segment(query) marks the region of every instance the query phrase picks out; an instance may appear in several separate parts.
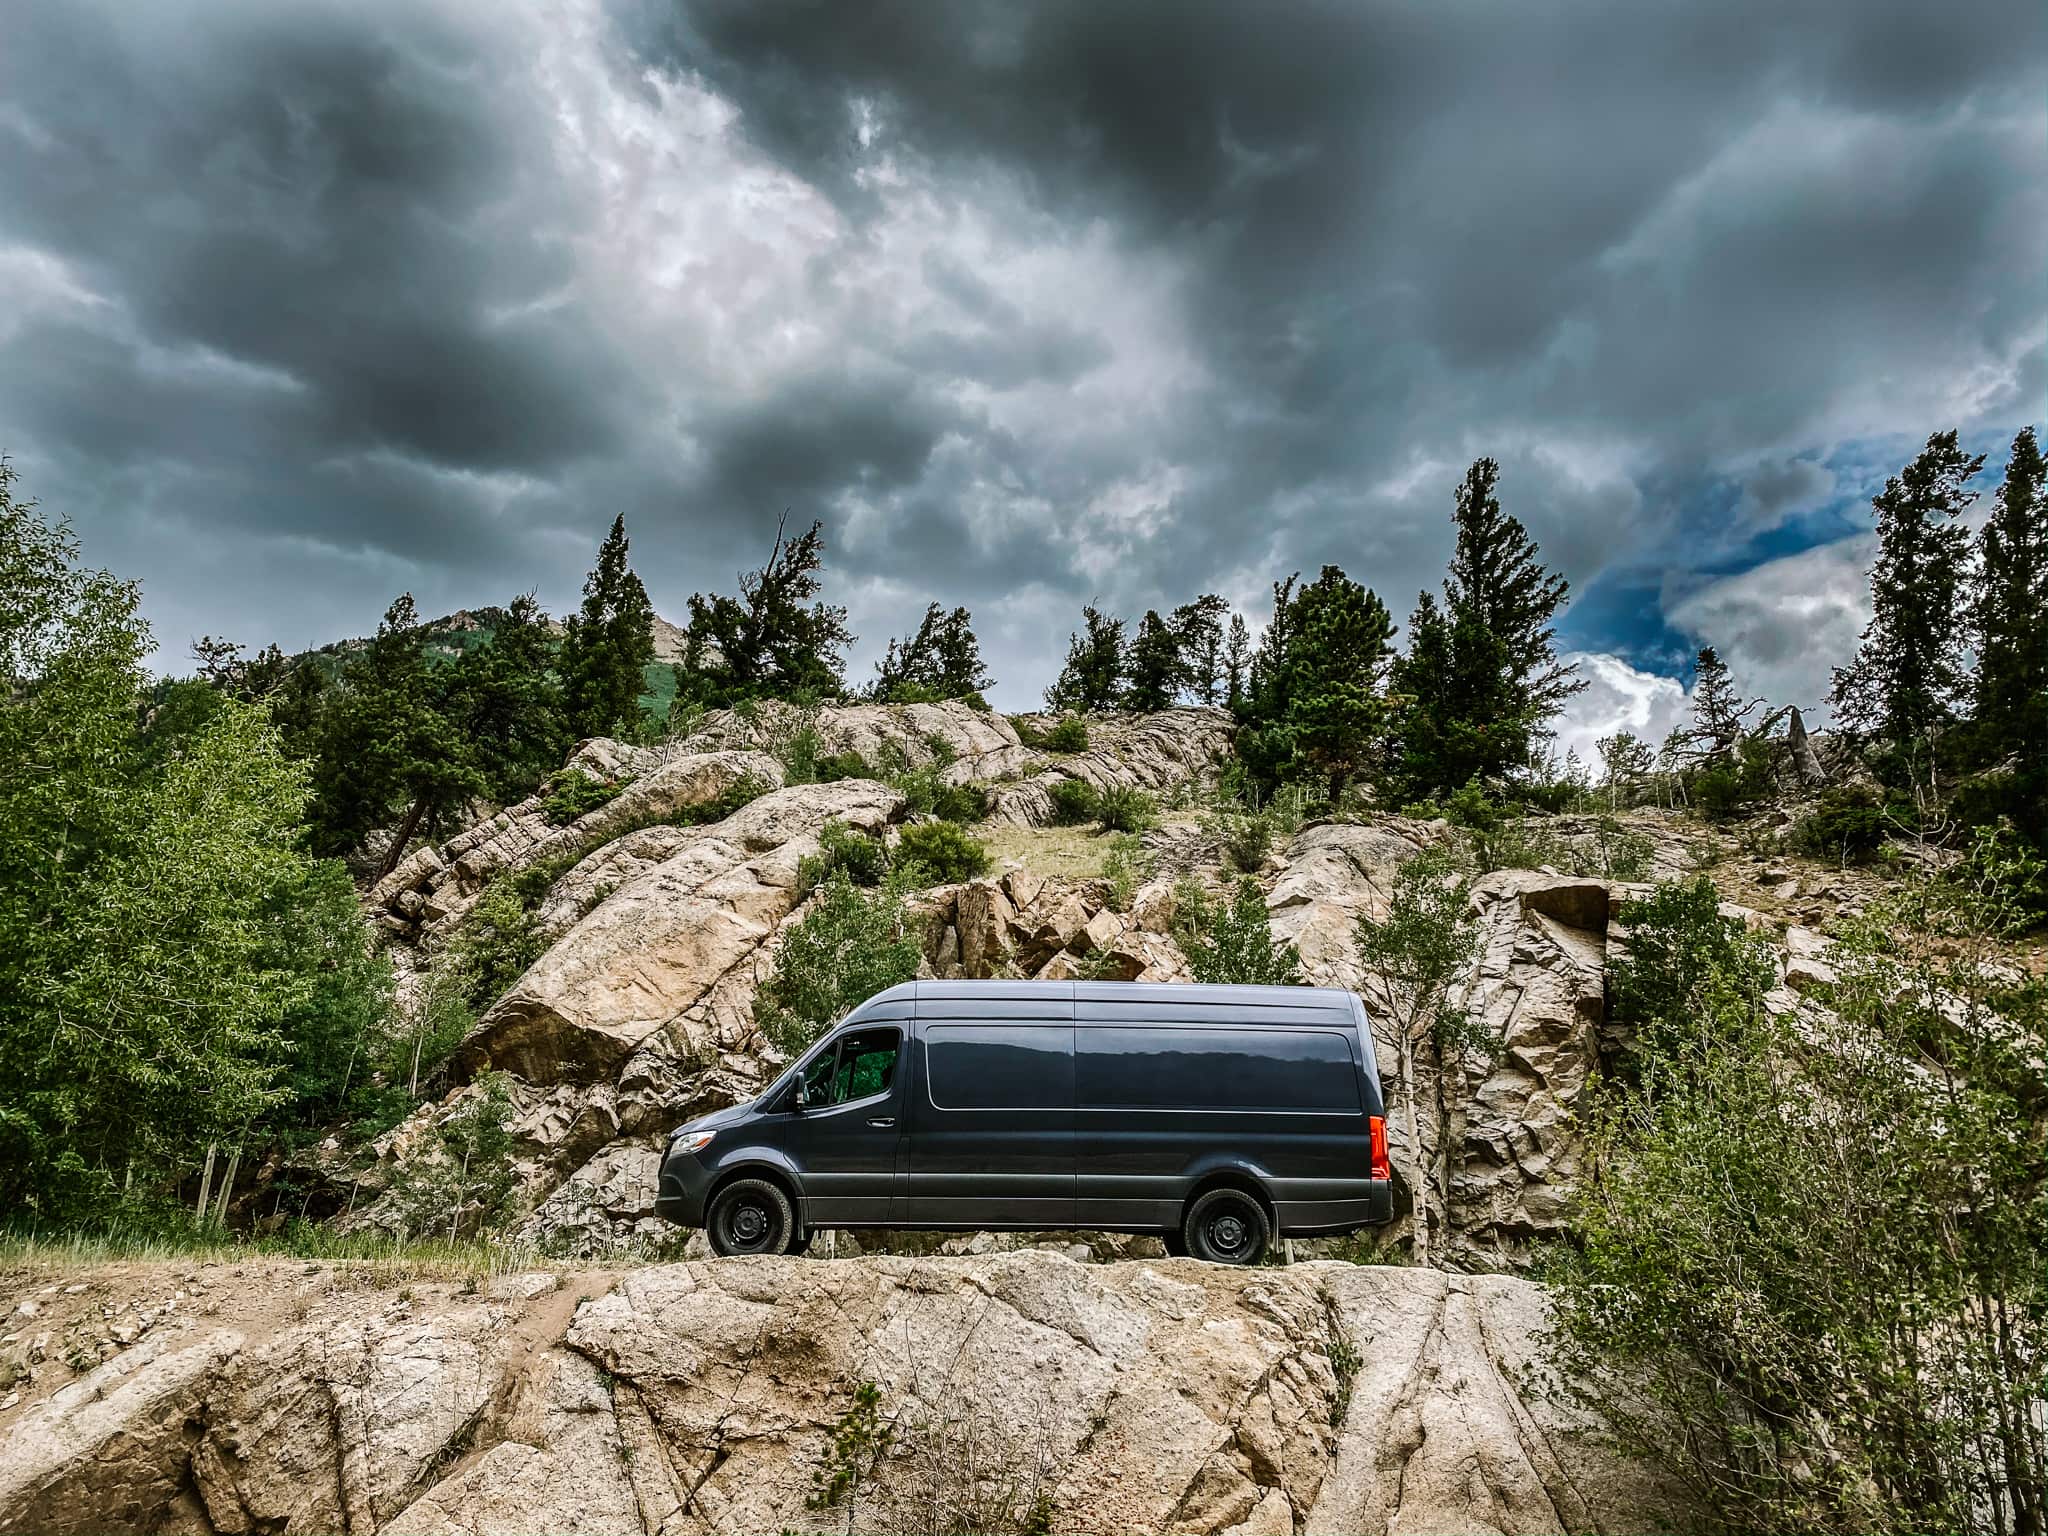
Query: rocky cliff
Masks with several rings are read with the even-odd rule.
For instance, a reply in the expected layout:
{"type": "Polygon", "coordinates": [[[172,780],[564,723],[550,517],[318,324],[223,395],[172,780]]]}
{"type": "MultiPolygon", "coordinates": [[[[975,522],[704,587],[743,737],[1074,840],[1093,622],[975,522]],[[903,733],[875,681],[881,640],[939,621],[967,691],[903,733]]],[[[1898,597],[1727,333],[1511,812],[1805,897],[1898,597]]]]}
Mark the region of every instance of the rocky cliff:
{"type": "Polygon", "coordinates": [[[368,1266],[197,1264],[6,1275],[3,1294],[30,1376],[0,1403],[0,1532],[446,1533],[1127,1530],[1291,1536],[1298,1532],[1571,1532],[1653,1529],[1667,1516],[1653,1480],[1594,1445],[1573,1413],[1533,1383],[1542,1292],[1527,1280],[1327,1263],[1238,1272],[1178,1259],[1092,1267],[1044,1252],[972,1258],[758,1259],[435,1281],[368,1266]]]}

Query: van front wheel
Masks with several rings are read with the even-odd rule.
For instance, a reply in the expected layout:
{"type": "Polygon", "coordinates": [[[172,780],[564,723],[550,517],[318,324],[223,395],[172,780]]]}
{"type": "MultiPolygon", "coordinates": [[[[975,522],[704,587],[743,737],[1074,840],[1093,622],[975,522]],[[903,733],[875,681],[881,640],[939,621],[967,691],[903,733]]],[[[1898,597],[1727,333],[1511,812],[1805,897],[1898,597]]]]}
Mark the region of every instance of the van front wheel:
{"type": "Polygon", "coordinates": [[[1208,1262],[1237,1265],[1255,1265],[1264,1255],[1271,1229],[1260,1201],[1241,1190],[1227,1187],[1208,1191],[1197,1199],[1189,1209],[1181,1233],[1190,1255],[1208,1262]]]}
{"type": "Polygon", "coordinates": [[[794,1214],[787,1196],[775,1184],[759,1179],[739,1179],[719,1191],[708,1214],[707,1229],[711,1248],[719,1256],[732,1256],[783,1253],[795,1228],[794,1214]]]}

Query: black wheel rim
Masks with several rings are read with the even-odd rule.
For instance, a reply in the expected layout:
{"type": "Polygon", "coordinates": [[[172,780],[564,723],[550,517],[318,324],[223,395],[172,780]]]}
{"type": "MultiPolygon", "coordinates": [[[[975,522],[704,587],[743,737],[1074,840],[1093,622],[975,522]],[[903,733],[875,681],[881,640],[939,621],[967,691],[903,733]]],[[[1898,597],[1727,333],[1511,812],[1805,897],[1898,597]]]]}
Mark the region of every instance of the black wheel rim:
{"type": "Polygon", "coordinates": [[[743,1198],[729,1204],[723,1216],[722,1227],[727,1246],[737,1252],[762,1252],[770,1245],[774,1224],[772,1214],[764,1201],[748,1198],[743,1198]]]}
{"type": "Polygon", "coordinates": [[[1218,1257],[1228,1260],[1238,1259],[1249,1253],[1254,1241],[1254,1226],[1241,1211],[1227,1209],[1210,1218],[1205,1235],[1210,1248],[1218,1257]]]}

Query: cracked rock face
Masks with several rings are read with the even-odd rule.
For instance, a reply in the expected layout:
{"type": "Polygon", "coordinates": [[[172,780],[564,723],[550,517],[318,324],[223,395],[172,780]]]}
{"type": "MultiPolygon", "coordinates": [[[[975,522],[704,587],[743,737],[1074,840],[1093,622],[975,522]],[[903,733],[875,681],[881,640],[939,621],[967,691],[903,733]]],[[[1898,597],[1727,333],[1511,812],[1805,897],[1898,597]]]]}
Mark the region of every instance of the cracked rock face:
{"type": "MultiPolygon", "coordinates": [[[[1056,1529],[1220,1532],[1571,1531],[1651,1528],[1662,1511],[1651,1479],[1591,1446],[1568,1411],[1524,1385],[1545,1314],[1540,1289],[1519,1279],[1317,1263],[1245,1272],[1174,1259],[1085,1267],[1054,1253],[941,1259],[719,1260],[599,1275],[504,1277],[477,1295],[444,1284],[391,1291],[335,1286],[267,1336],[254,1316],[164,1333],[25,1407],[0,1429],[0,1531],[90,1532],[109,1528],[386,1533],[1016,1530],[1036,1515],[1056,1529]],[[834,1461],[831,1443],[864,1383],[873,1383],[881,1452],[834,1461]],[[819,1480],[850,1464],[856,1473],[835,1504],[809,1507],[819,1480]]],[[[228,1308],[260,1309],[267,1281],[239,1285],[228,1308]]]]}

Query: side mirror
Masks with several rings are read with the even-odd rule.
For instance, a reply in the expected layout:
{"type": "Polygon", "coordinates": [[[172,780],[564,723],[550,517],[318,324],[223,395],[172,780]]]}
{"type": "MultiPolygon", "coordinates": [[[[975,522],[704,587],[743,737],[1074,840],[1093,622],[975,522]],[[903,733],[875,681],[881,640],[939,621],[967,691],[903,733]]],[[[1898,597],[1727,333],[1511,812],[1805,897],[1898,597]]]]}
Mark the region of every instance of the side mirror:
{"type": "Polygon", "coordinates": [[[794,1112],[802,1113],[808,1107],[809,1103],[806,1080],[799,1075],[787,1100],[787,1107],[794,1112]]]}

